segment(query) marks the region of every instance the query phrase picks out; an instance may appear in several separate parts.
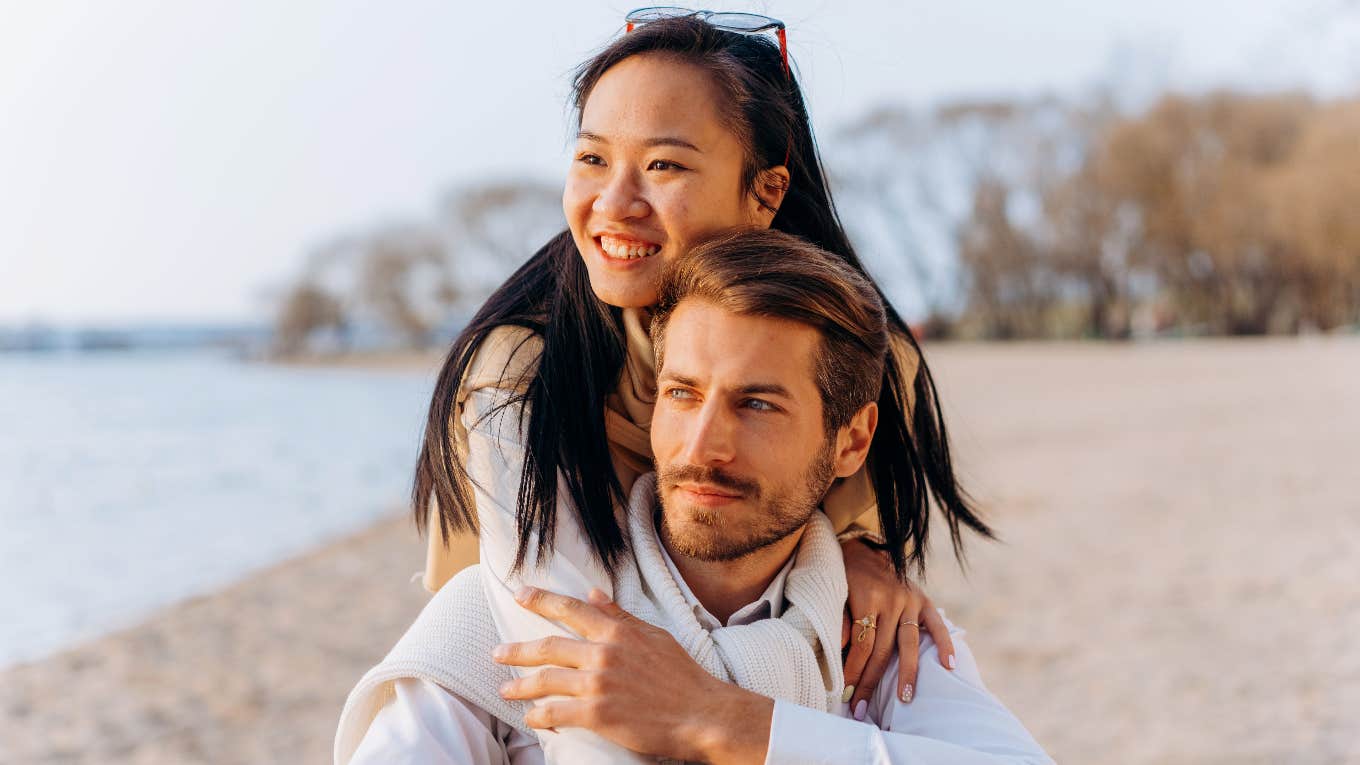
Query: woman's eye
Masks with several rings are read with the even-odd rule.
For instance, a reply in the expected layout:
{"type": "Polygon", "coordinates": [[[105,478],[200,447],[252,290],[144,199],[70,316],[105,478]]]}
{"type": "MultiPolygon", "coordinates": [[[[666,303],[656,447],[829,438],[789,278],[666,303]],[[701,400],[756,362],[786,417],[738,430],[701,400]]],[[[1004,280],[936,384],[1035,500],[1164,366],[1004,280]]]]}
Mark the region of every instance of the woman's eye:
{"type": "Polygon", "coordinates": [[[594,154],[582,154],[577,157],[577,161],[589,165],[603,165],[604,163],[602,158],[594,154]]]}
{"type": "Polygon", "coordinates": [[[648,170],[657,170],[661,171],[672,170],[682,170],[684,168],[676,163],[664,160],[653,160],[648,166],[648,170]]]}

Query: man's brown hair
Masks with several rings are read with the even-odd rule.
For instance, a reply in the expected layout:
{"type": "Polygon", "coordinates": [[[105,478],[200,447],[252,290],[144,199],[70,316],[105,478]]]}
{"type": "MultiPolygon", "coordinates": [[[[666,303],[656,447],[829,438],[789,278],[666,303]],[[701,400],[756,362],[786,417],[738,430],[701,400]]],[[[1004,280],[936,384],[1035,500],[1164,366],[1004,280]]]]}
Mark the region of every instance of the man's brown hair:
{"type": "Polygon", "coordinates": [[[799,322],[817,328],[822,337],[815,363],[816,384],[821,396],[826,434],[830,438],[866,404],[878,400],[883,383],[885,357],[888,347],[887,321],[882,300],[868,279],[836,256],[796,236],[770,229],[746,231],[710,240],[669,263],[663,274],[650,328],[660,369],[663,361],[665,329],[676,306],[687,298],[700,298],[739,315],[767,316],[799,322]]]}

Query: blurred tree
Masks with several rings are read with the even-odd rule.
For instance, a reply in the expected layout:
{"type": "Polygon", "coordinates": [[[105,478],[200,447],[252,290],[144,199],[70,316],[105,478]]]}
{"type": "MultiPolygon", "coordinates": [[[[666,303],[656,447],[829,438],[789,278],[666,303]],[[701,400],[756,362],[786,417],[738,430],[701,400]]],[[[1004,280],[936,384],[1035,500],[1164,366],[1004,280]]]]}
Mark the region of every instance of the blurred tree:
{"type": "MultiPolygon", "coordinates": [[[[899,108],[876,109],[836,134],[832,151],[841,170],[833,176],[842,214],[867,263],[890,296],[914,298],[907,303],[943,333],[958,315],[972,312],[969,295],[979,287],[969,269],[986,266],[987,253],[975,249],[982,240],[974,238],[969,262],[960,259],[960,231],[978,212],[978,191],[985,186],[1004,187],[1009,217],[1015,217],[1014,226],[1031,227],[1040,213],[1042,187],[1072,170],[1082,159],[1086,138],[1082,115],[1051,98],[1024,102],[974,101],[947,104],[925,113],[899,108]]],[[[981,278],[981,284],[1015,271],[1006,264],[1013,252],[997,252],[1002,262],[981,278]]],[[[1042,313],[1034,306],[1024,309],[1032,314],[1042,313]]],[[[1031,294],[1021,286],[1014,294],[1031,294]]],[[[996,326],[991,318],[980,323],[996,326]]]]}
{"type": "Polygon", "coordinates": [[[561,204],[561,187],[538,181],[513,179],[479,183],[458,187],[445,194],[440,205],[440,226],[447,244],[451,268],[458,275],[460,305],[465,314],[470,314],[512,272],[552,237],[566,227],[561,204]]]}
{"type": "Polygon", "coordinates": [[[437,221],[396,223],[368,232],[338,236],[309,252],[298,284],[285,294],[276,326],[276,347],[283,353],[303,352],[313,331],[330,326],[341,330],[343,344],[356,328],[366,344],[391,344],[391,334],[401,346],[425,348],[440,335],[454,330],[475,304],[479,304],[508,274],[564,226],[559,189],[531,181],[496,181],[468,185],[445,195],[437,221]]]}
{"type": "Polygon", "coordinates": [[[1360,205],[1360,101],[1347,101],[1313,111],[1300,132],[1291,161],[1268,181],[1264,194],[1269,207],[1272,230],[1279,240],[1289,242],[1294,256],[1286,271],[1298,305],[1300,324],[1324,329],[1360,321],[1360,205]]]}
{"type": "Polygon", "coordinates": [[[359,302],[371,310],[379,321],[397,331],[408,347],[423,348],[430,343],[430,332],[458,293],[450,274],[443,240],[428,227],[416,224],[389,226],[368,239],[362,250],[359,273],[359,302]]]}
{"type": "Polygon", "coordinates": [[[1303,124],[1315,107],[1306,96],[1295,94],[1265,96],[1217,93],[1199,99],[1167,95],[1146,114],[1114,126],[1097,159],[1103,188],[1115,198],[1138,209],[1141,231],[1140,260],[1151,267],[1185,318],[1218,333],[1257,334],[1271,330],[1286,291],[1288,264],[1293,256],[1291,244],[1270,227],[1270,201],[1265,192],[1266,180],[1287,164],[1303,124]]]}
{"type": "Polygon", "coordinates": [[[284,298],[275,327],[274,353],[285,356],[298,354],[306,350],[308,340],[315,331],[330,328],[335,329],[343,345],[347,326],[340,299],[311,282],[302,282],[292,288],[284,298]]]}
{"type": "Polygon", "coordinates": [[[968,296],[970,312],[982,322],[986,336],[1001,339],[1042,336],[1047,328],[1048,314],[1057,298],[1053,276],[1031,236],[1013,223],[1008,208],[1009,189],[996,179],[984,179],[975,188],[972,215],[959,232],[959,258],[968,274],[968,296]]]}
{"type": "Polygon", "coordinates": [[[560,187],[533,180],[505,180],[460,187],[446,194],[442,206],[446,218],[465,246],[515,267],[524,261],[553,235],[565,228],[560,187]]]}

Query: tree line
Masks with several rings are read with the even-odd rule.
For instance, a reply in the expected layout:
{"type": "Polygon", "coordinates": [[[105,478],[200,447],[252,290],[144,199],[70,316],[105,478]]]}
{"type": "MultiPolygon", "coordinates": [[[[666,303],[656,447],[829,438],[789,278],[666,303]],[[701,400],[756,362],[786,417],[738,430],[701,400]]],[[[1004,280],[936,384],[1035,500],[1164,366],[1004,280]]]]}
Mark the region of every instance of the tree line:
{"type": "Polygon", "coordinates": [[[856,149],[841,181],[853,206],[868,211],[862,225],[894,263],[876,263],[929,290],[916,302],[934,334],[1004,339],[1059,337],[1127,338],[1132,335],[1177,334],[1237,335],[1336,330],[1360,321],[1360,100],[1321,102],[1306,95],[1217,92],[1197,96],[1168,94],[1136,114],[1123,114],[1105,97],[1074,105],[1055,101],[954,105],[926,115],[891,110],[869,116],[840,136],[856,149]]]}
{"type": "MultiPolygon", "coordinates": [[[[889,296],[931,336],[1000,339],[1068,337],[1114,338],[1172,334],[1231,335],[1328,331],[1360,324],[1360,99],[1323,101],[1301,93],[1168,94],[1135,113],[1119,109],[1110,98],[953,104],[930,110],[882,108],[833,133],[823,147],[842,216],[864,259],[889,296]]],[[[431,221],[393,225],[337,239],[309,254],[299,279],[281,297],[276,323],[276,349],[282,354],[306,351],[321,337],[342,351],[364,330],[372,344],[420,347],[445,340],[499,282],[563,225],[558,188],[536,181],[497,181],[463,186],[445,195],[431,221]]]]}

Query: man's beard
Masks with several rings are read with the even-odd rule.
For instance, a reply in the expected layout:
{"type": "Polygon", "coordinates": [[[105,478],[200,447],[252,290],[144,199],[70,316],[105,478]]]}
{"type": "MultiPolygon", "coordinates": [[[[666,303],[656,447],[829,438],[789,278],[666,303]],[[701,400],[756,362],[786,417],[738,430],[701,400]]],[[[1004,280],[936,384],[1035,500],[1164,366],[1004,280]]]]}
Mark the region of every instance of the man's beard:
{"type": "Polygon", "coordinates": [[[802,529],[832,483],[834,439],[829,439],[804,474],[807,480],[800,485],[785,487],[764,497],[757,482],[729,474],[719,469],[687,465],[659,467],[656,485],[660,535],[669,549],[680,555],[709,562],[737,560],[773,544],[802,529]],[[707,483],[737,493],[756,506],[751,510],[742,510],[743,521],[723,517],[726,511],[703,507],[667,507],[664,490],[680,482],[707,483]]]}

